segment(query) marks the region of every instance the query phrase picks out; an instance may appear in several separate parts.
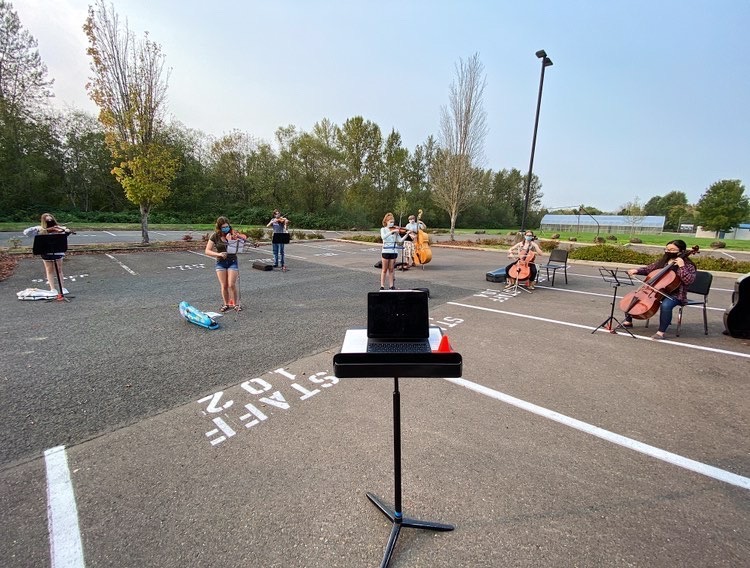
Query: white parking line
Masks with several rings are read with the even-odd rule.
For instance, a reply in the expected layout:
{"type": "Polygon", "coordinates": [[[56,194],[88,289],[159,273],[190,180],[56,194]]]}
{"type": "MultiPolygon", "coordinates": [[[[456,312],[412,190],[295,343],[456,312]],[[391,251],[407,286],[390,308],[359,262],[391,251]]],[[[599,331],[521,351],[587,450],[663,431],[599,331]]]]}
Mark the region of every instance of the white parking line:
{"type": "MultiPolygon", "coordinates": [[[[473,309],[540,321],[551,323],[593,331],[595,328],[591,326],[536,316],[477,306],[454,302],[447,302],[448,305],[453,305],[473,309]]],[[[750,359],[750,354],[697,345],[669,340],[659,340],[657,343],[673,345],[681,347],[740,357],[750,359]]],[[[651,341],[656,341],[649,337],[645,337],[636,335],[636,339],[651,341]]],[[[615,334],[625,337],[629,337],[629,334],[622,332],[618,332],[615,334]]],[[[611,333],[607,330],[601,328],[598,332],[611,333]]]]}
{"type": "Polygon", "coordinates": [[[107,253],[104,254],[109,258],[113,260],[129,273],[133,275],[137,275],[137,273],[128,267],[118,260],[113,256],[107,253]]]}
{"type": "Polygon", "coordinates": [[[638,441],[603,429],[522,400],[470,381],[460,378],[446,378],[445,380],[478,393],[511,405],[605,440],[686,469],[744,489],[750,489],[750,478],[738,475],[649,445],[638,441]]]}
{"type": "Polygon", "coordinates": [[[50,541],[51,568],[81,568],[85,566],[78,519],[77,508],[66,453],[64,445],[45,450],[45,458],[47,481],[47,498],[48,526],[50,541]]]}

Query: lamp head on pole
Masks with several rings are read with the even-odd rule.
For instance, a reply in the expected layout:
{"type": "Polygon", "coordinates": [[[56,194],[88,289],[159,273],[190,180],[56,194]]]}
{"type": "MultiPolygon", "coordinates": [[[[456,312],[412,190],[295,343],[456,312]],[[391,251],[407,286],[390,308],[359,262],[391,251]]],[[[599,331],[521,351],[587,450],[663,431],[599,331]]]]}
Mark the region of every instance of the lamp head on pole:
{"type": "Polygon", "coordinates": [[[544,50],[540,50],[536,52],[536,56],[541,59],[543,59],[543,67],[552,66],[553,64],[552,60],[548,57],[546,51],[544,50]]]}

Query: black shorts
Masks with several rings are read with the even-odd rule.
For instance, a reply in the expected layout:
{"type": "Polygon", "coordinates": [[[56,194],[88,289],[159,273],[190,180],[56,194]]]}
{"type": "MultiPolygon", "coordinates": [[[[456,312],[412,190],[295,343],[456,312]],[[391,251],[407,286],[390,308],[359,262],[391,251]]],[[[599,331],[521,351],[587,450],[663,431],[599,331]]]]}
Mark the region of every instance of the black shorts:
{"type": "Polygon", "coordinates": [[[43,260],[48,261],[54,261],[60,259],[61,259],[65,256],[64,253],[53,253],[49,254],[42,254],[40,255],[43,260]]]}
{"type": "Polygon", "coordinates": [[[382,259],[384,259],[389,260],[398,258],[398,253],[382,253],[381,255],[382,259]]]}

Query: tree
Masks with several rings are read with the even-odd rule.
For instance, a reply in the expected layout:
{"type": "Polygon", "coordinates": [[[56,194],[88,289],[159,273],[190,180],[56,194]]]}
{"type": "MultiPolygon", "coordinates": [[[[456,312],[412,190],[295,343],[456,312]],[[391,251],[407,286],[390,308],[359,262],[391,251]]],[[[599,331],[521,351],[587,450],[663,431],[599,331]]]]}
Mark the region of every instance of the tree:
{"type": "Polygon", "coordinates": [[[149,39],[147,33],[142,41],[137,41],[127,25],[121,26],[113,6],[106,7],[104,0],[97,0],[94,8],[90,6],[84,29],[89,41],[87,52],[91,59],[91,68],[94,74],[87,88],[90,97],[100,108],[99,119],[105,129],[105,142],[119,166],[113,169],[113,173],[125,190],[126,196],[140,207],[141,216],[142,242],[148,244],[148,216],[152,207],[163,202],[170,193],[170,185],[176,175],[179,164],[161,135],[165,110],[168,72],[164,70],[165,58],[160,46],[149,39]]]}
{"type": "Polygon", "coordinates": [[[739,179],[732,180],[721,180],[711,185],[701,197],[696,207],[696,222],[705,229],[720,232],[728,231],[747,219],[750,214],[750,205],[748,201],[748,197],[744,195],[745,188],[739,179]]]}
{"type": "Polygon", "coordinates": [[[461,58],[456,66],[456,77],[450,88],[449,107],[442,107],[440,124],[439,147],[431,174],[433,185],[433,197],[437,205],[444,209],[450,217],[450,237],[454,240],[456,219],[459,213],[471,203],[479,177],[475,172],[483,152],[483,144],[487,132],[486,115],[483,106],[483,94],[486,83],[478,53],[465,62],[461,58]]]}
{"type": "Polygon", "coordinates": [[[625,217],[625,219],[631,230],[630,233],[632,237],[635,232],[637,227],[643,222],[644,215],[644,209],[637,196],[631,201],[626,203],[622,206],[619,214],[625,217]]]}
{"type": "Polygon", "coordinates": [[[644,215],[661,215],[665,216],[665,229],[670,230],[679,230],[680,220],[686,216],[688,203],[686,193],[679,191],[672,191],[663,196],[656,196],[652,198],[644,205],[643,209],[644,215]]]}
{"type": "Polygon", "coordinates": [[[38,53],[36,40],[23,28],[17,15],[10,3],[0,0],[0,209],[8,211],[21,208],[33,202],[46,202],[42,193],[59,184],[60,168],[53,163],[58,152],[58,141],[53,138],[53,122],[45,111],[52,95],[51,88],[53,81],[46,78],[47,70],[38,53]]]}

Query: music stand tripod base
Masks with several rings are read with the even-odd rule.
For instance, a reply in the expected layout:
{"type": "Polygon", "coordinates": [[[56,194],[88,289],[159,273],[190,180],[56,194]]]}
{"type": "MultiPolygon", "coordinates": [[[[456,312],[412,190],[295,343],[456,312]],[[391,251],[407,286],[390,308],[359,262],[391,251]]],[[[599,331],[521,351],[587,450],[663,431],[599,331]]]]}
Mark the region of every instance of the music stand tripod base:
{"type": "Polygon", "coordinates": [[[623,274],[618,274],[618,269],[599,268],[599,271],[604,281],[610,283],[613,288],[613,295],[609,317],[603,321],[600,325],[593,330],[592,334],[603,328],[607,330],[610,334],[615,334],[617,329],[623,328],[631,337],[635,338],[635,335],[616,318],[614,316],[614,312],[618,287],[622,285],[634,285],[635,283],[627,272],[623,274]],[[614,321],[617,325],[613,326],[614,321]]]}

